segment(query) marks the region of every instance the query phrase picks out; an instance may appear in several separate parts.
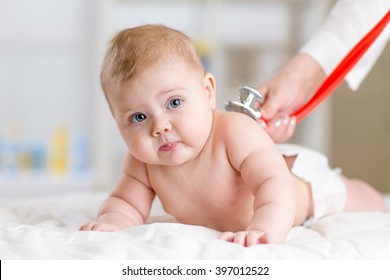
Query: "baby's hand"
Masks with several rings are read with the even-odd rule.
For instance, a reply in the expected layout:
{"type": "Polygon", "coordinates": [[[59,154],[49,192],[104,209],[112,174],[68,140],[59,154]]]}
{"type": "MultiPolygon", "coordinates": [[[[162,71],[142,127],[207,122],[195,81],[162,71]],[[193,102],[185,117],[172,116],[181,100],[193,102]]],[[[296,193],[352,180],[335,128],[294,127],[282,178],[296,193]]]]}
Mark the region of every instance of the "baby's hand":
{"type": "Polygon", "coordinates": [[[79,228],[79,230],[84,231],[95,231],[108,232],[119,231],[123,229],[113,224],[110,224],[97,221],[91,221],[87,223],[79,228]]]}
{"type": "Polygon", "coordinates": [[[261,231],[255,230],[246,230],[248,231],[232,232],[226,232],[222,233],[219,239],[229,242],[232,242],[246,247],[259,244],[267,244],[271,243],[269,236],[269,235],[261,231]]]}

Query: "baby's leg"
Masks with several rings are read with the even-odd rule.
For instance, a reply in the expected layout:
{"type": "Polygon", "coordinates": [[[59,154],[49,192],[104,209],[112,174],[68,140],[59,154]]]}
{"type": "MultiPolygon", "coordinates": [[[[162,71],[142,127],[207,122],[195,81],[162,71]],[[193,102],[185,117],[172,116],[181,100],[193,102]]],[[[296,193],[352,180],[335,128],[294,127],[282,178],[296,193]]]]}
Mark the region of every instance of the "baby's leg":
{"type": "Polygon", "coordinates": [[[347,199],[346,206],[344,211],[378,211],[385,212],[385,204],[383,196],[376,190],[368,184],[360,180],[355,179],[351,179],[341,176],[345,184],[347,192],[347,199]]]}

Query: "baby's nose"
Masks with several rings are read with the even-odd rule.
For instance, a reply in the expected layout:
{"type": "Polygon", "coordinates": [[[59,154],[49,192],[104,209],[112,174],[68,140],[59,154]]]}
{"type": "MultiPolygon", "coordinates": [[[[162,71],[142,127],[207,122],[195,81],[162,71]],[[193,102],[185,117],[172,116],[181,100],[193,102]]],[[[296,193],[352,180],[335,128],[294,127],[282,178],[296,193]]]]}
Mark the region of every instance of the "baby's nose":
{"type": "Polygon", "coordinates": [[[152,133],[154,137],[158,137],[163,134],[167,133],[171,131],[172,127],[169,121],[165,119],[158,119],[154,121],[153,126],[152,133]]]}

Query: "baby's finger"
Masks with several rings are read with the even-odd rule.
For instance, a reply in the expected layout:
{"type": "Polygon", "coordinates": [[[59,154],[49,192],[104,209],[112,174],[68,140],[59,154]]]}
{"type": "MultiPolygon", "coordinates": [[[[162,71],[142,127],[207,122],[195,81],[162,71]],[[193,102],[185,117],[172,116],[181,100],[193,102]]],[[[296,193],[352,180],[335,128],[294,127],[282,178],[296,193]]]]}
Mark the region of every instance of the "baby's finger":
{"type": "Polygon", "coordinates": [[[106,225],[101,223],[95,223],[91,229],[91,231],[106,231],[105,228],[106,225]]]}
{"type": "Polygon", "coordinates": [[[272,241],[272,239],[269,234],[265,234],[261,236],[259,241],[261,242],[259,243],[266,244],[270,244],[274,243],[272,241]]]}
{"type": "Polygon", "coordinates": [[[225,232],[221,234],[219,238],[221,240],[229,242],[233,242],[234,241],[235,233],[231,232],[225,232]]]}
{"type": "Polygon", "coordinates": [[[96,223],[95,221],[90,221],[79,228],[80,231],[91,231],[93,227],[96,223]]]}
{"type": "Polygon", "coordinates": [[[251,246],[256,245],[260,243],[261,234],[260,234],[256,232],[251,231],[247,233],[246,242],[245,246],[251,246]]]}
{"type": "Polygon", "coordinates": [[[246,240],[247,232],[243,231],[241,231],[236,233],[234,239],[234,243],[244,246],[245,246],[246,242],[246,240]]]}
{"type": "Polygon", "coordinates": [[[112,224],[99,223],[97,223],[93,226],[92,231],[110,232],[118,231],[122,229],[117,226],[112,224]]]}

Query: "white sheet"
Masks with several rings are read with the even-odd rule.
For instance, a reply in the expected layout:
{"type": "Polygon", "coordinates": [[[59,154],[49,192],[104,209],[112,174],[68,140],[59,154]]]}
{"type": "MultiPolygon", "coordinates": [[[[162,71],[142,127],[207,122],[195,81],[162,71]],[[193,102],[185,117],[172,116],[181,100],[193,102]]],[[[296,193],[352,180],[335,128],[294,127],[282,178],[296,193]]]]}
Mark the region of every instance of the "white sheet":
{"type": "MultiPolygon", "coordinates": [[[[106,193],[98,192],[74,193],[24,198],[0,198],[0,259],[390,259],[390,213],[342,213],[326,217],[314,224],[312,228],[296,227],[292,229],[284,245],[262,245],[246,248],[218,240],[219,232],[203,227],[162,222],[166,217],[155,218],[156,223],[130,228],[121,232],[109,233],[77,231],[79,226],[94,216],[106,193]]],[[[386,197],[390,205],[390,196],[386,197]]]]}

